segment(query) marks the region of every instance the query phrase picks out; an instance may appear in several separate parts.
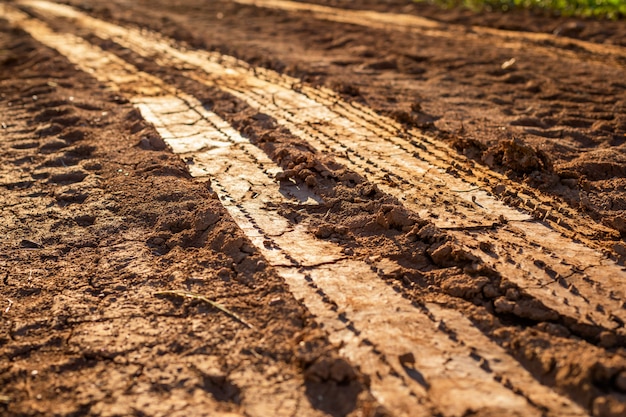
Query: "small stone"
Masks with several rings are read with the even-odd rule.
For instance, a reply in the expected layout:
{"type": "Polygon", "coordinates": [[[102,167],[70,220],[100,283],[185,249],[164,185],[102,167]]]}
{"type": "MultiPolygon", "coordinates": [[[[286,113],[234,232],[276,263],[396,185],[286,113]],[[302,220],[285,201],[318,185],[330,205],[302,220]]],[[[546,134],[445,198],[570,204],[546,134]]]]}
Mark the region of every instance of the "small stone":
{"type": "Polygon", "coordinates": [[[402,366],[413,365],[414,365],[416,361],[415,358],[414,354],[412,352],[408,352],[399,356],[399,360],[402,366]]]}
{"type": "Polygon", "coordinates": [[[376,222],[382,227],[386,229],[389,229],[390,225],[388,220],[384,213],[381,210],[376,216],[376,222]]]}
{"type": "Polygon", "coordinates": [[[140,111],[137,109],[132,109],[125,115],[125,119],[130,121],[135,120],[141,120],[142,118],[140,111]]]}
{"type": "Polygon", "coordinates": [[[400,228],[408,226],[412,226],[414,223],[407,212],[398,207],[392,207],[388,211],[386,207],[382,207],[385,212],[385,217],[390,227],[395,228],[400,228]]]}
{"type": "Polygon", "coordinates": [[[428,224],[424,226],[417,231],[417,235],[419,239],[428,243],[428,242],[432,242],[437,235],[440,234],[440,230],[433,224],[432,223],[428,223],[428,224]]]}

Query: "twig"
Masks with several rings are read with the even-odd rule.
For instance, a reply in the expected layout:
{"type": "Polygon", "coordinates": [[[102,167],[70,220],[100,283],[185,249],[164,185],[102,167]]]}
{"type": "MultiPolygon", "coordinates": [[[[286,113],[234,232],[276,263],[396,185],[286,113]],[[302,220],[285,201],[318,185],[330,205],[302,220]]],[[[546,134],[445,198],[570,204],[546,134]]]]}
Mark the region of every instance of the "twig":
{"type": "Polygon", "coordinates": [[[13,301],[7,298],[8,303],[9,303],[6,309],[5,308],[5,313],[8,313],[10,309],[13,304],[13,301]]]}
{"type": "Polygon", "coordinates": [[[154,293],[155,296],[174,296],[178,297],[194,299],[205,302],[215,308],[219,310],[243,324],[247,327],[251,329],[255,329],[256,328],[238,315],[224,306],[214,301],[213,301],[202,295],[188,292],[180,290],[168,290],[154,293]]]}
{"type": "Polygon", "coordinates": [[[466,190],[450,190],[451,192],[460,193],[465,193],[479,190],[483,187],[476,187],[466,190]]]}

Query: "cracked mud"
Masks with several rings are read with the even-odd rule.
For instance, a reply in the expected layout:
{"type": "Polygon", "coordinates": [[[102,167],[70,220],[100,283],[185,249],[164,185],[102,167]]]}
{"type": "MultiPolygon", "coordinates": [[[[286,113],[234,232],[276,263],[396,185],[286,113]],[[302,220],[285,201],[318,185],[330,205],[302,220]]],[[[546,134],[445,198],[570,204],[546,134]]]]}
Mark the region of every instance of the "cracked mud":
{"type": "Polygon", "coordinates": [[[246,0],[206,2],[64,2],[23,0],[0,2],[2,206],[0,341],[0,412],[7,415],[416,416],[587,416],[622,416],[626,411],[626,298],[622,152],[625,135],[623,75],[626,57],[619,24],[569,33],[572,22],[522,16],[532,31],[512,31],[511,23],[408,5],[404,1],[373,2],[246,0]],[[557,74],[554,65],[569,62],[569,73],[557,74]]]}

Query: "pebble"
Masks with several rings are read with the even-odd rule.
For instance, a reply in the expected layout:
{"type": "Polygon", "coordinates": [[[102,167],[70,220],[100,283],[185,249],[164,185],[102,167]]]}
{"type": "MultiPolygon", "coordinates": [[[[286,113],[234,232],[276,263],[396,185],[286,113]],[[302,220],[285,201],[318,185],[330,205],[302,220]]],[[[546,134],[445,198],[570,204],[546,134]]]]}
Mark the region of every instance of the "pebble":
{"type": "Polygon", "coordinates": [[[412,352],[408,352],[399,356],[399,360],[402,366],[410,365],[414,365],[416,361],[415,358],[414,354],[412,352]]]}

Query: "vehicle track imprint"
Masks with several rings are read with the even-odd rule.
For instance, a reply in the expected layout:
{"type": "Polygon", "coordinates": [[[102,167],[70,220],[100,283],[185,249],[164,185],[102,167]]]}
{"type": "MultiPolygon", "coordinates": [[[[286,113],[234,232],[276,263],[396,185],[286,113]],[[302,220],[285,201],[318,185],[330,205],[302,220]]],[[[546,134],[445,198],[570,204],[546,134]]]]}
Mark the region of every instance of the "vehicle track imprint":
{"type": "Polygon", "coordinates": [[[74,35],[54,32],[46,25],[7,5],[0,5],[6,18],[26,31],[38,41],[58,51],[79,68],[129,98],[174,150],[190,162],[190,173],[199,178],[210,178],[212,186],[231,215],[261,253],[286,281],[294,295],[302,300],[328,333],[331,340],[341,347],[340,352],[371,378],[371,392],[396,415],[409,416],[429,415],[460,416],[480,410],[490,414],[506,414],[522,416],[563,415],[580,416],[587,415],[580,407],[536,381],[518,362],[485,336],[457,311],[435,304],[417,305],[404,298],[381,280],[367,263],[347,257],[337,244],[314,238],[304,223],[294,225],[278,213],[278,207],[287,202],[311,205],[319,204],[322,200],[307,188],[293,183],[277,182],[275,176],[282,170],[262,152],[217,115],[205,109],[197,98],[182,92],[158,78],[140,71],[136,67],[74,35]]]}
{"type": "MultiPolygon", "coordinates": [[[[407,207],[446,231],[467,251],[564,319],[594,328],[598,327],[626,337],[626,309],[623,301],[626,297],[625,270],[600,251],[603,247],[592,242],[597,235],[613,236],[611,231],[576,213],[564,205],[474,163],[445,146],[415,130],[407,131],[395,122],[363,106],[345,102],[331,90],[306,86],[299,80],[260,68],[254,68],[234,58],[204,51],[181,50],[171,41],[153,32],[122,27],[90,17],[70,7],[43,1],[25,0],[20,3],[73,21],[103,39],[111,40],[165,67],[174,68],[200,83],[226,91],[260,112],[269,115],[293,134],[376,184],[382,191],[398,198],[407,207]]],[[[184,127],[192,136],[202,130],[194,127],[184,127]]]]}
{"type": "Polygon", "coordinates": [[[383,13],[374,11],[345,9],[302,2],[297,2],[285,0],[231,0],[234,2],[245,5],[295,12],[303,12],[310,13],[318,19],[364,26],[372,28],[388,30],[418,31],[428,36],[451,38],[470,38],[474,41],[481,42],[493,42],[494,38],[500,41],[501,45],[514,49],[521,49],[526,48],[528,42],[532,42],[536,48],[548,54],[554,54],[554,49],[559,48],[559,55],[581,56],[580,52],[572,50],[572,45],[584,52],[586,57],[607,63],[607,60],[616,59],[619,66],[626,64],[626,48],[616,45],[606,45],[570,38],[563,38],[547,33],[537,33],[498,29],[478,26],[469,27],[440,22],[422,17],[413,15],[393,13],[383,13]]]}

